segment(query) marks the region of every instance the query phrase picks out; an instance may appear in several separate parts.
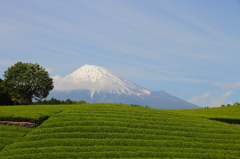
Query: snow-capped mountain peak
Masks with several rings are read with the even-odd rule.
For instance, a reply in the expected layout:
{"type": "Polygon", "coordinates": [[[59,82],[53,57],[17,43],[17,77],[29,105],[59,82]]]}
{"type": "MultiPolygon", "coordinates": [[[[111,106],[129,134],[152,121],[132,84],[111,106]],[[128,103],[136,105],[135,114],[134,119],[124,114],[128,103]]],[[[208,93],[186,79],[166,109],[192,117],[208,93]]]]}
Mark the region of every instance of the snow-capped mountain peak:
{"type": "Polygon", "coordinates": [[[180,99],[171,95],[164,91],[151,91],[137,85],[127,80],[118,77],[102,67],[91,65],[85,65],[68,75],[62,78],[57,75],[53,77],[54,83],[54,91],[51,91],[49,99],[52,97],[64,100],[69,99],[78,101],[79,100],[84,100],[87,102],[93,103],[97,102],[110,103],[137,104],[135,105],[149,106],[153,108],[178,109],[195,108],[199,107],[186,101],[180,99]]]}
{"type": "Polygon", "coordinates": [[[70,74],[61,79],[59,85],[55,86],[56,90],[83,90],[100,91],[104,90],[109,92],[112,93],[121,93],[129,95],[130,94],[140,95],[141,94],[150,94],[150,91],[139,86],[127,80],[118,77],[113,74],[107,70],[105,68],[93,65],[88,65],[86,64],[70,74]]]}

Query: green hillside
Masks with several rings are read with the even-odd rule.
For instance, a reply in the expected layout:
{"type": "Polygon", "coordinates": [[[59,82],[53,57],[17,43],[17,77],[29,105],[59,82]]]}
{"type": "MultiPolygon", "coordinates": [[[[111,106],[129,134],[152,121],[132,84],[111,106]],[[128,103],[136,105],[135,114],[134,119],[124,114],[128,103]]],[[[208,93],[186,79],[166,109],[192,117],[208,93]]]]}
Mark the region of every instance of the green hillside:
{"type": "MultiPolygon", "coordinates": [[[[30,159],[77,158],[183,158],[220,159],[231,159],[240,158],[240,127],[213,120],[209,120],[206,116],[198,116],[196,112],[191,114],[186,111],[175,110],[163,110],[119,104],[86,104],[86,105],[36,106],[4,107],[0,107],[0,119],[26,120],[41,123],[36,129],[7,126],[0,126],[1,133],[0,154],[1,159],[9,159],[13,158],[20,159],[30,159]]],[[[213,118],[224,116],[224,113],[220,115],[210,116],[213,118]]],[[[238,116],[231,116],[236,119],[238,116]]],[[[199,112],[204,109],[198,109],[199,112]]],[[[215,109],[217,113],[219,109],[215,109]]]]}

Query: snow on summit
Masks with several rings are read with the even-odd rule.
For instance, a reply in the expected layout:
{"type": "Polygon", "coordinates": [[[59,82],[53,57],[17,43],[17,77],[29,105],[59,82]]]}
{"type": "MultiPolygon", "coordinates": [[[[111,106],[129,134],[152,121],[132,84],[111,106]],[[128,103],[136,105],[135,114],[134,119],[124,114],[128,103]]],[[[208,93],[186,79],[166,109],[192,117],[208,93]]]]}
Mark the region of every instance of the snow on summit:
{"type": "Polygon", "coordinates": [[[105,69],[105,68],[93,65],[88,65],[86,64],[72,73],[63,78],[66,79],[73,79],[76,83],[80,81],[78,80],[84,81],[95,82],[103,77],[111,77],[115,76],[105,69]]]}
{"type": "Polygon", "coordinates": [[[150,91],[139,86],[127,80],[118,77],[113,74],[107,70],[105,68],[93,65],[88,65],[86,64],[70,74],[62,78],[59,76],[55,76],[53,77],[54,81],[54,90],[66,91],[77,90],[91,90],[92,92],[99,91],[107,91],[111,93],[121,93],[130,95],[131,94],[139,95],[140,94],[150,94],[150,91]]]}

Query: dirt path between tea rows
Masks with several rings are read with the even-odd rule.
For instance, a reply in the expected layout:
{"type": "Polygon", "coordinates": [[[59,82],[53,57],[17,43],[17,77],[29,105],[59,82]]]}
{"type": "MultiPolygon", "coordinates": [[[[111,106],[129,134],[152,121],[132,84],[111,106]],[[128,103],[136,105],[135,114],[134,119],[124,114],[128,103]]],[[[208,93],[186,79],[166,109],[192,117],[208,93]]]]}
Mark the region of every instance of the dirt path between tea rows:
{"type": "Polygon", "coordinates": [[[0,125],[3,125],[16,126],[30,128],[35,128],[39,125],[38,124],[29,122],[20,122],[6,121],[0,121],[0,125]]]}
{"type": "Polygon", "coordinates": [[[231,125],[240,126],[240,124],[233,124],[231,125]]]}

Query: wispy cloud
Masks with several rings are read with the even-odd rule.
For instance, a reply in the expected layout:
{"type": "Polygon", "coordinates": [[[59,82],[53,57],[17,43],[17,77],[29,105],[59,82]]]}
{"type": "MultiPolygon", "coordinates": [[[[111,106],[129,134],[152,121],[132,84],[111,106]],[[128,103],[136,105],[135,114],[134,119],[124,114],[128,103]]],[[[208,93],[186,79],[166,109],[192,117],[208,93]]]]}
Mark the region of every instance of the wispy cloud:
{"type": "Polygon", "coordinates": [[[0,66],[8,66],[9,67],[15,63],[17,62],[15,61],[4,61],[0,60],[0,66]]]}
{"type": "Polygon", "coordinates": [[[227,91],[226,93],[222,94],[220,98],[216,97],[214,97],[210,99],[210,107],[218,107],[222,105],[223,103],[224,105],[225,100],[234,92],[232,91],[227,91]]]}
{"type": "Polygon", "coordinates": [[[45,68],[45,69],[48,73],[52,73],[53,71],[53,70],[49,68],[45,68]]]}
{"type": "Polygon", "coordinates": [[[200,96],[195,96],[191,99],[187,101],[191,103],[195,103],[199,102],[199,100],[208,98],[210,94],[211,93],[205,93],[204,95],[200,96]]]}
{"type": "Polygon", "coordinates": [[[221,87],[224,89],[240,89],[240,82],[236,82],[238,83],[230,84],[226,84],[221,87]]]}

